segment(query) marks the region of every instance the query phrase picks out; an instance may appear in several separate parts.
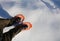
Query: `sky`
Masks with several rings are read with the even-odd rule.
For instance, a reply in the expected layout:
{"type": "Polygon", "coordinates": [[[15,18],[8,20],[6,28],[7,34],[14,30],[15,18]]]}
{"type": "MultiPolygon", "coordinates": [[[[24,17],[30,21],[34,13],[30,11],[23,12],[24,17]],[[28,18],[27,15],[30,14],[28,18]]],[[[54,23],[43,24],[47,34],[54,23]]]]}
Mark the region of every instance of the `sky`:
{"type": "MultiPolygon", "coordinates": [[[[13,41],[60,41],[60,7],[59,3],[60,5],[60,0],[0,0],[0,4],[2,5],[3,9],[7,11],[9,13],[8,17],[18,15],[16,14],[22,14],[27,17],[26,18],[24,21],[25,23],[27,21],[32,23],[33,26],[30,30],[21,32],[15,36],[12,40],[13,41]],[[10,15],[11,16],[9,16],[9,15],[10,15]]],[[[11,28],[5,28],[4,31],[5,32],[9,30],[10,29],[12,29],[13,25],[11,28]]],[[[7,18],[7,16],[3,16],[0,14],[1,17],[6,18],[7,18]]]]}

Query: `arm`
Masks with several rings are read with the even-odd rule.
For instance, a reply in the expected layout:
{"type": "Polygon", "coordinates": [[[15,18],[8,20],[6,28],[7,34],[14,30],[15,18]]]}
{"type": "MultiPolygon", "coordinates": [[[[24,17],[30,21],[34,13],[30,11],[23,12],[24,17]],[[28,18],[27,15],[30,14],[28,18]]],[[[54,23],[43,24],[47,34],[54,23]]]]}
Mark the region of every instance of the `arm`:
{"type": "Polygon", "coordinates": [[[10,38],[11,39],[20,32],[24,29],[28,28],[27,27],[27,25],[21,25],[21,24],[14,27],[16,28],[14,28],[9,31],[3,34],[10,38]],[[9,36],[7,36],[7,35],[8,35],[9,36]]]}
{"type": "Polygon", "coordinates": [[[9,19],[4,19],[0,18],[0,29],[1,29],[8,25],[10,21],[9,19]]]}
{"type": "Polygon", "coordinates": [[[11,20],[10,21],[7,26],[7,27],[10,26],[14,25],[20,22],[21,19],[18,17],[14,17],[10,19],[7,20],[11,20]]]}
{"type": "Polygon", "coordinates": [[[0,29],[2,29],[2,28],[10,26],[14,24],[15,23],[15,19],[14,18],[8,19],[6,19],[0,18],[0,29]]]}
{"type": "Polygon", "coordinates": [[[9,19],[4,19],[0,18],[0,25],[4,27],[8,27],[13,25],[19,22],[15,22],[19,19],[17,18],[13,17],[9,19]]]}

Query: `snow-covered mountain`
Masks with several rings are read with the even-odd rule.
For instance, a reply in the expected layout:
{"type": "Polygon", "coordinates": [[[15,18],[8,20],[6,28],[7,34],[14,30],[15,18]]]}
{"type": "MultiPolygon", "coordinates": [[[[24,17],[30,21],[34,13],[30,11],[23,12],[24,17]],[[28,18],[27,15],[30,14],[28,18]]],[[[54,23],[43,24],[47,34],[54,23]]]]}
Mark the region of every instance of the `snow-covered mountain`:
{"type": "MultiPolygon", "coordinates": [[[[31,30],[27,31],[21,32],[17,35],[14,37],[12,41],[60,41],[60,0],[0,0],[0,3],[2,6],[9,14],[11,16],[15,16],[15,15],[20,13],[26,16],[25,22],[26,21],[28,21],[32,23],[33,24],[33,28],[31,30]]],[[[4,31],[8,30],[10,28],[5,28],[4,31]]],[[[3,16],[3,18],[6,18],[7,16],[3,16]]],[[[0,14],[0,16],[1,16],[1,15],[0,14]]],[[[8,16],[8,17],[9,17],[9,16],[8,16]]]]}

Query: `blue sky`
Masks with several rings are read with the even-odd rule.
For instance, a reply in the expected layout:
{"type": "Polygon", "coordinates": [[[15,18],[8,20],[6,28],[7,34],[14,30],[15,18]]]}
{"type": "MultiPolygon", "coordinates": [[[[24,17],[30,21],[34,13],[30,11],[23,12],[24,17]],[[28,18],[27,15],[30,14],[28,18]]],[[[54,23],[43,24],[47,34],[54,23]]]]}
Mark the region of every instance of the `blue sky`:
{"type": "Polygon", "coordinates": [[[13,1],[14,0],[8,1],[6,0],[6,2],[2,1],[1,3],[6,6],[11,8],[13,6],[16,4],[20,6],[18,7],[24,8],[33,9],[31,10],[38,9],[41,7],[37,6],[38,4],[36,3],[41,2],[43,2],[47,7],[51,9],[60,8],[60,4],[59,6],[60,2],[59,0],[49,0],[57,7],[54,8],[50,3],[45,1],[46,0],[20,0],[20,3],[19,0],[15,1],[17,0],[13,1]]]}
{"type": "Polygon", "coordinates": [[[60,8],[60,0],[51,0],[55,5],[57,8],[60,8]]]}
{"type": "MultiPolygon", "coordinates": [[[[1,2],[0,0],[1,6],[2,4],[3,9],[9,13],[9,15],[14,16],[19,13],[21,13],[26,16],[25,22],[26,21],[28,21],[32,23],[33,24],[33,28],[31,30],[22,32],[18,34],[18,35],[14,37],[12,41],[60,41],[60,1],[58,0],[7,0],[9,1],[6,0],[6,2],[3,0],[1,2]]],[[[10,28],[5,28],[4,31],[8,30],[10,28]]],[[[3,17],[3,16],[2,15],[2,17],[3,17]]]]}

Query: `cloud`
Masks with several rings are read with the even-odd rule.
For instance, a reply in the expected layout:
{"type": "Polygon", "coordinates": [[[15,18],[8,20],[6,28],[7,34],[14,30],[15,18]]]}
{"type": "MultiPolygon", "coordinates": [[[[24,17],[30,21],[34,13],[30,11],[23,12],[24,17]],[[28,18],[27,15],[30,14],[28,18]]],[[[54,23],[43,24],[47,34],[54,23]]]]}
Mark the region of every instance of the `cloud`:
{"type": "Polygon", "coordinates": [[[15,2],[13,1],[8,2],[10,1],[2,1],[1,4],[5,9],[13,7],[15,4],[15,2]]]}
{"type": "Polygon", "coordinates": [[[55,4],[56,8],[60,8],[60,0],[50,0],[55,4]]]}
{"type": "Polygon", "coordinates": [[[41,0],[48,8],[53,9],[57,9],[55,8],[49,3],[42,0],[41,0]]]}
{"type": "Polygon", "coordinates": [[[32,0],[34,1],[30,0],[21,0],[20,3],[21,1],[20,6],[20,7],[26,9],[30,9],[34,10],[39,8],[38,4],[35,3],[39,1],[37,0],[32,0]]]}

